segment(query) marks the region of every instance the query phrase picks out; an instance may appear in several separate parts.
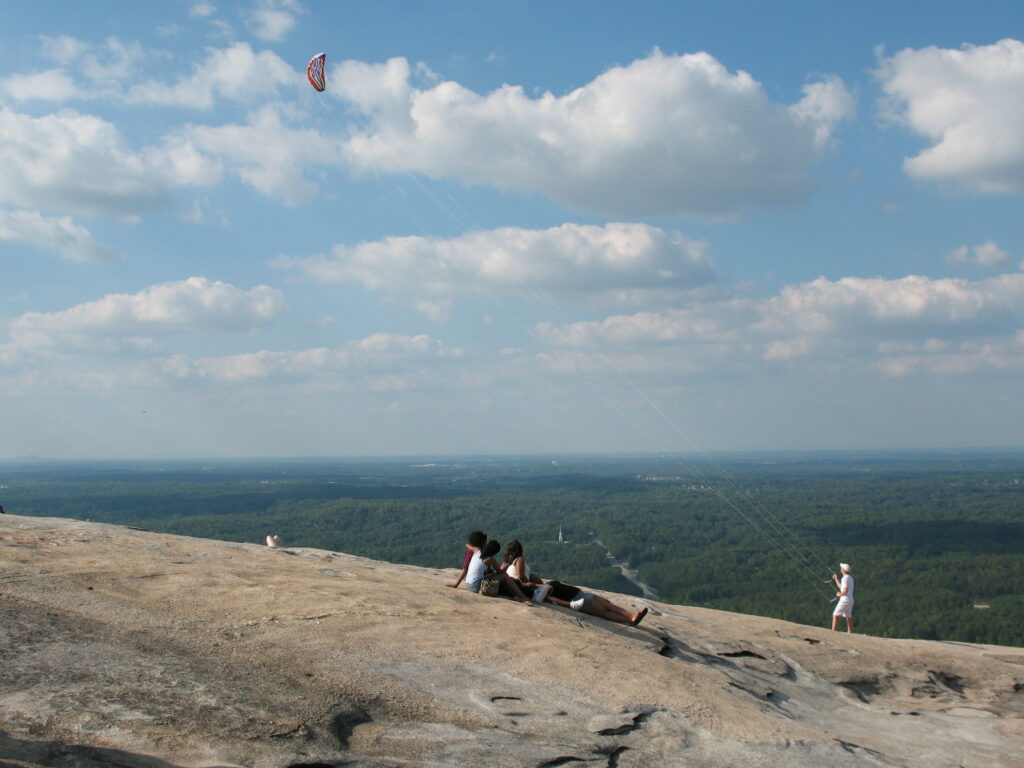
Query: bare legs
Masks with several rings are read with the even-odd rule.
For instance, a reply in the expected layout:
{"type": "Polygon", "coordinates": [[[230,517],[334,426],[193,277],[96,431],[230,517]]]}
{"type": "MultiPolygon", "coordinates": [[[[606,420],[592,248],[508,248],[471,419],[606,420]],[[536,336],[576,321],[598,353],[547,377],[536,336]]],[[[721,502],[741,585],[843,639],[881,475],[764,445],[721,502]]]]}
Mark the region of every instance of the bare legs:
{"type": "Polygon", "coordinates": [[[629,612],[600,596],[595,596],[593,602],[587,612],[593,615],[612,621],[636,625],[646,614],[646,609],[633,613],[629,612]]]}
{"type": "MultiPolygon", "coordinates": [[[[853,624],[852,617],[844,617],[846,622],[846,629],[847,633],[853,633],[853,624]]],[[[833,632],[837,630],[839,616],[833,614],[831,628],[833,632]]]]}
{"type": "MultiPolygon", "coordinates": [[[[644,608],[639,611],[632,613],[612,603],[603,597],[595,595],[590,607],[584,610],[583,612],[614,622],[630,624],[636,626],[646,616],[648,609],[644,608]]],[[[564,607],[571,607],[569,602],[548,595],[548,600],[564,607]]]]}
{"type": "Polygon", "coordinates": [[[534,604],[523,592],[516,581],[505,572],[499,572],[499,574],[502,579],[503,586],[517,599],[530,605],[534,604]]]}

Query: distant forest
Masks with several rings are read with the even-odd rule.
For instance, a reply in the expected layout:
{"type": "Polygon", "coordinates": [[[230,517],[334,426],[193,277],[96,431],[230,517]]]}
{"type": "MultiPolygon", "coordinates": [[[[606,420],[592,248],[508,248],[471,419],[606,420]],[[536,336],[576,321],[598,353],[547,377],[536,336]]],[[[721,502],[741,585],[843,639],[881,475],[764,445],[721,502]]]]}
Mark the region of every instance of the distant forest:
{"type": "Polygon", "coordinates": [[[261,542],[268,533],[280,534],[286,545],[321,548],[428,567],[457,567],[467,532],[480,528],[499,541],[522,540],[530,566],[544,577],[635,595],[641,591],[608,561],[606,550],[628,566],[665,601],[763,615],[819,626],[828,623],[835,589],[824,583],[840,560],[853,564],[857,585],[856,630],[874,635],[1024,645],[1024,453],[970,455],[787,455],[704,457],[695,459],[522,459],[362,462],[67,463],[23,462],[0,464],[0,502],[8,512],[127,524],[154,531],[235,541],[261,542]]]}

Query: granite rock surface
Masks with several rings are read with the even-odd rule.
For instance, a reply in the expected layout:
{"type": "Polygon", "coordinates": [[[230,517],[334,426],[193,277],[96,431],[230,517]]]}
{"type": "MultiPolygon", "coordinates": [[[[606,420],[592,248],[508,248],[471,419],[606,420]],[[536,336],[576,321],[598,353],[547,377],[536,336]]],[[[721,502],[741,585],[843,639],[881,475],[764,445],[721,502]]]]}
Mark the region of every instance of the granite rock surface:
{"type": "Polygon", "coordinates": [[[533,607],[444,587],[455,573],[393,564],[315,549],[280,549],[159,534],[113,525],[7,515],[0,517],[0,768],[42,766],[181,768],[223,766],[270,768],[330,766],[609,766],[745,766],[988,768],[1024,766],[1024,649],[968,644],[872,638],[768,619],[605,594],[624,607],[650,606],[650,615],[636,629],[548,605],[533,607]]]}

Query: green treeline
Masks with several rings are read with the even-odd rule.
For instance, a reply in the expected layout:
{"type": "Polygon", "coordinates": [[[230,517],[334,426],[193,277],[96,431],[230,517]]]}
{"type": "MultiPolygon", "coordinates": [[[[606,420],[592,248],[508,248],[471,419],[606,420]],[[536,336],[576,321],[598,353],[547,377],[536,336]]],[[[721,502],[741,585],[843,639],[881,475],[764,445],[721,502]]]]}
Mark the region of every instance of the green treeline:
{"type": "Polygon", "coordinates": [[[0,502],[11,512],[137,525],[149,530],[236,541],[261,542],[267,533],[281,534],[286,545],[315,547],[430,567],[457,567],[467,532],[478,527],[503,543],[514,537],[523,540],[531,567],[543,576],[638,596],[639,590],[610,565],[598,540],[667,601],[770,616],[821,626],[828,623],[834,589],[824,582],[841,559],[853,564],[857,585],[856,630],[878,635],[1024,645],[1024,457],[945,460],[796,460],[768,464],[751,460],[705,468],[653,459],[577,461],[567,465],[502,461],[420,466],[396,462],[375,464],[261,464],[211,467],[134,465],[122,467],[63,466],[0,467],[0,502]],[[560,527],[569,543],[555,542],[560,527]]]}

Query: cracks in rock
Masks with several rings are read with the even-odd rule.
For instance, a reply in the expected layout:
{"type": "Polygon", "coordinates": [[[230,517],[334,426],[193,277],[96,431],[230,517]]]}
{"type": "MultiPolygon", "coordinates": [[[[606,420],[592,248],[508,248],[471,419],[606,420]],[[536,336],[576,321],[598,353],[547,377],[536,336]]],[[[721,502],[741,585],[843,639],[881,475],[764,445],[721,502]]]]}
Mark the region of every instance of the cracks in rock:
{"type": "Polygon", "coordinates": [[[605,768],[619,768],[619,760],[622,754],[629,750],[628,746],[618,745],[613,747],[602,749],[596,753],[588,756],[568,755],[561,755],[547,760],[538,764],[535,768],[555,768],[573,763],[590,763],[605,759],[605,768]]]}
{"type": "Polygon", "coordinates": [[[619,757],[623,752],[627,751],[628,747],[622,746],[618,746],[607,754],[608,763],[607,761],[607,768],[618,768],[619,764],[619,757]]]}
{"type": "Polygon", "coordinates": [[[550,759],[538,764],[537,768],[554,768],[574,762],[590,762],[595,758],[587,758],[571,755],[564,755],[550,759]]]}
{"type": "Polygon", "coordinates": [[[935,682],[949,689],[958,694],[963,694],[964,690],[964,678],[959,676],[938,671],[929,671],[929,674],[935,682]]]}
{"type": "Polygon", "coordinates": [[[332,719],[330,725],[330,733],[338,742],[343,749],[347,749],[349,741],[354,730],[359,725],[372,722],[373,718],[363,709],[357,707],[353,707],[335,715],[332,719]]]}
{"type": "Polygon", "coordinates": [[[744,650],[729,652],[721,652],[717,654],[717,656],[734,658],[739,657],[750,657],[764,660],[768,660],[762,655],[749,650],[744,649],[744,650]]]}
{"type": "Polygon", "coordinates": [[[837,684],[852,692],[859,700],[865,703],[869,703],[871,699],[879,695],[882,689],[877,676],[867,678],[844,681],[839,681],[837,684]]]}
{"type": "Polygon", "coordinates": [[[884,761],[888,764],[893,764],[887,760],[887,755],[877,750],[836,738],[835,741],[847,752],[853,755],[857,755],[860,753],[866,754],[870,756],[884,761]]]}
{"type": "Polygon", "coordinates": [[[947,698],[964,699],[964,679],[959,676],[938,671],[928,670],[928,679],[923,685],[914,686],[911,690],[911,696],[915,698],[927,698],[936,699],[947,698]]]}
{"type": "Polygon", "coordinates": [[[766,688],[763,692],[756,690],[730,679],[728,685],[744,692],[758,699],[766,701],[769,703],[777,705],[788,698],[783,694],[770,688],[766,688]]]}
{"type": "Polygon", "coordinates": [[[640,728],[647,719],[653,714],[653,710],[651,711],[637,713],[633,716],[631,721],[618,726],[605,728],[595,731],[599,736],[617,736],[629,734],[640,728]]]}

